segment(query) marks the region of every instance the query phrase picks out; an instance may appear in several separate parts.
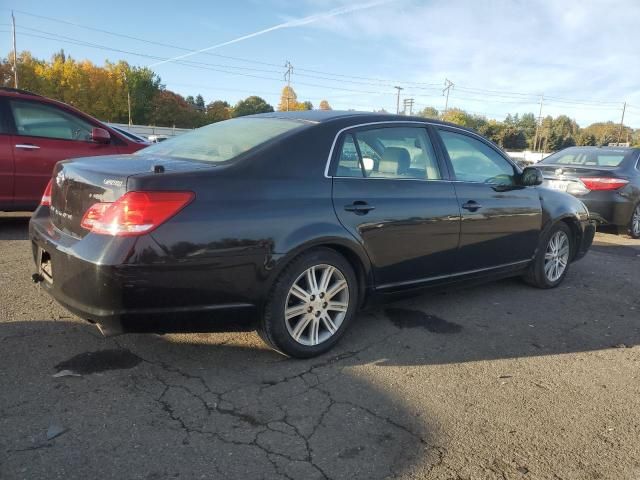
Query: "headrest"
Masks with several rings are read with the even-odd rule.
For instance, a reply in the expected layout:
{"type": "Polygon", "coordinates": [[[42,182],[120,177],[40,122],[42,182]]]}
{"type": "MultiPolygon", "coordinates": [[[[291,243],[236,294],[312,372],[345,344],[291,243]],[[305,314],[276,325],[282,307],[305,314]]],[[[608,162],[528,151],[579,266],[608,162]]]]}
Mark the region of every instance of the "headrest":
{"type": "Polygon", "coordinates": [[[410,169],[410,155],[408,149],[401,147],[388,147],[384,150],[380,164],[379,169],[380,173],[387,173],[404,174],[410,169]],[[383,165],[387,163],[394,164],[393,168],[389,165],[383,165]]]}

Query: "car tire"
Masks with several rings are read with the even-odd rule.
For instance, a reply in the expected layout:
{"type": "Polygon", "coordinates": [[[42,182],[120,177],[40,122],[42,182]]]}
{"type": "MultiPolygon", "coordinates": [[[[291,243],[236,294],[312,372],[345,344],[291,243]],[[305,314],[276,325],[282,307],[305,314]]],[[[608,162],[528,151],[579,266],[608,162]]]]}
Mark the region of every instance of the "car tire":
{"type": "Polygon", "coordinates": [[[284,355],[297,358],[310,358],[324,353],[332,348],[339,340],[354,317],[358,303],[358,290],[357,279],[352,267],[345,258],[330,248],[315,248],[296,257],[280,274],[270,291],[258,327],[258,333],[267,344],[284,355]]]}
{"type": "Polygon", "coordinates": [[[631,237],[635,239],[640,239],[640,202],[635,207],[632,214],[628,227],[628,232],[631,237]]]}
{"type": "Polygon", "coordinates": [[[523,277],[526,283],[538,288],[547,289],[557,287],[564,279],[568,271],[570,262],[573,257],[574,249],[574,242],[571,230],[567,224],[561,221],[552,226],[540,240],[536,255],[523,277]]]}

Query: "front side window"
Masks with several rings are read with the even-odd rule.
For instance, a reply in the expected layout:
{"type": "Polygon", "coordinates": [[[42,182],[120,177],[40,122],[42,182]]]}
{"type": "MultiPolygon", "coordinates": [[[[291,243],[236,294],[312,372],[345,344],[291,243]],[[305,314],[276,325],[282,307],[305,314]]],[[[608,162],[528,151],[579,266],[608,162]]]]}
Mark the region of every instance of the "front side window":
{"type": "Polygon", "coordinates": [[[375,129],[358,131],[344,136],[336,176],[342,176],[375,178],[437,180],[442,178],[433,147],[424,128],[402,127],[388,127],[375,129]]]}
{"type": "Polygon", "coordinates": [[[477,182],[491,184],[511,185],[515,184],[515,171],[512,165],[497,152],[483,142],[470,136],[441,129],[439,132],[449,156],[457,180],[468,182],[477,182]]]}
{"type": "Polygon", "coordinates": [[[74,115],[56,107],[28,101],[10,100],[10,104],[18,135],[80,141],[90,141],[93,125],[74,115]]]}

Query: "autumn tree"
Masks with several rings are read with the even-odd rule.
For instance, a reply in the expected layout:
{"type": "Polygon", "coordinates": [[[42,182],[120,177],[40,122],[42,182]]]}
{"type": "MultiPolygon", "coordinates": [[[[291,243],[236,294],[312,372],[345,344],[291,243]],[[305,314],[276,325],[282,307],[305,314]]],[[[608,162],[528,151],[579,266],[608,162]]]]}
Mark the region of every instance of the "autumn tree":
{"type": "Polygon", "coordinates": [[[292,87],[288,86],[285,86],[282,91],[280,101],[277,108],[280,111],[292,111],[297,110],[297,95],[292,87]]]}
{"type": "Polygon", "coordinates": [[[424,118],[437,119],[439,118],[439,111],[433,107],[425,107],[424,109],[417,113],[417,115],[424,118]]]}
{"type": "Polygon", "coordinates": [[[320,110],[332,110],[332,109],[328,101],[326,100],[321,100],[319,107],[320,110]]]}
{"type": "Polygon", "coordinates": [[[210,103],[206,106],[206,114],[205,114],[207,123],[212,123],[222,121],[231,118],[232,114],[232,109],[229,103],[221,100],[217,100],[210,103]]]}

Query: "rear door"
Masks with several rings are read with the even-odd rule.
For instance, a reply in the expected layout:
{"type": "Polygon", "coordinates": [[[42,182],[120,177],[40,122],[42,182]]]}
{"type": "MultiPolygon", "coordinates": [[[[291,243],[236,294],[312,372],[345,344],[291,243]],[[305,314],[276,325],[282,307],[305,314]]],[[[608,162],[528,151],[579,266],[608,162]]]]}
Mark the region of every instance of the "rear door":
{"type": "Polygon", "coordinates": [[[339,220],[365,248],[373,265],[377,287],[391,289],[416,286],[430,279],[450,273],[454,266],[459,237],[460,213],[452,183],[447,180],[442,167],[437,158],[427,129],[423,126],[377,125],[373,127],[356,128],[342,133],[334,147],[333,176],[333,204],[339,220]]]}
{"type": "Polygon", "coordinates": [[[95,144],[91,139],[92,124],[80,117],[68,111],[53,105],[30,100],[18,99],[8,99],[9,105],[15,127],[12,142],[15,166],[14,183],[14,202],[17,207],[31,208],[36,206],[51,175],[56,162],[60,160],[84,156],[102,155],[119,152],[114,144],[95,144]]]}
{"type": "Polygon", "coordinates": [[[447,127],[437,127],[450,170],[455,177],[455,188],[462,216],[458,262],[458,271],[462,272],[502,266],[531,260],[537,245],[542,223],[542,207],[536,187],[524,187],[516,185],[517,168],[488,142],[478,136],[466,131],[447,127]]]}
{"type": "Polygon", "coordinates": [[[10,134],[6,101],[0,97],[0,210],[11,210],[13,206],[13,195],[14,169],[13,150],[10,134]]]}

